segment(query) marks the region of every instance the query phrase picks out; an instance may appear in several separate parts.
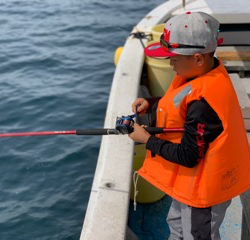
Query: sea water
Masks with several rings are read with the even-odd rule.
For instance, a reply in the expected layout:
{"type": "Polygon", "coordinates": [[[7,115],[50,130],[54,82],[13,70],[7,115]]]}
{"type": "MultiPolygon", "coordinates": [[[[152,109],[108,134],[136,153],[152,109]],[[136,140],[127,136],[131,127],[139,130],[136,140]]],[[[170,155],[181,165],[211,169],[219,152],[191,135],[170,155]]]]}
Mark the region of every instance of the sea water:
{"type": "MultiPolygon", "coordinates": [[[[140,19],[163,0],[104,0],[5,0],[0,3],[0,132],[52,131],[61,130],[71,130],[87,128],[102,128],[114,71],[113,57],[116,48],[123,45],[127,36],[140,19]]],[[[59,239],[79,239],[87,206],[97,160],[101,137],[95,136],[60,135],[52,136],[0,138],[0,240],[59,239]]]]}

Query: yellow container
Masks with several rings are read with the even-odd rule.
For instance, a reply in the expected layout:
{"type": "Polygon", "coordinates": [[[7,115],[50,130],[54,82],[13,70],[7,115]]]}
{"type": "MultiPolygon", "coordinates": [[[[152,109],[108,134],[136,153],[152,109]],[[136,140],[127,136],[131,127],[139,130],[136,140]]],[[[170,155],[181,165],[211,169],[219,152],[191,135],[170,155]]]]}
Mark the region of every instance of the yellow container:
{"type": "MultiPolygon", "coordinates": [[[[146,56],[145,58],[145,62],[147,66],[148,82],[148,84],[149,90],[152,96],[163,96],[171,83],[175,74],[175,73],[170,65],[170,59],[159,58],[155,58],[146,56]]],[[[147,43],[149,45],[157,41],[151,41],[147,43]]]]}
{"type": "MultiPolygon", "coordinates": [[[[148,80],[149,87],[151,95],[156,96],[162,96],[164,95],[172,80],[175,74],[170,65],[170,60],[168,59],[157,58],[147,57],[146,55],[145,61],[147,66],[148,80]]],[[[153,26],[151,31],[152,35],[153,41],[148,42],[148,45],[153,43],[155,42],[159,42],[161,34],[162,34],[165,26],[165,23],[164,23],[153,26]]]]}
{"type": "MultiPolygon", "coordinates": [[[[145,180],[141,177],[139,177],[138,180],[137,184],[137,188],[138,194],[136,198],[136,201],[140,203],[151,203],[155,202],[159,200],[165,196],[165,193],[161,191],[145,180]]],[[[139,169],[143,164],[145,158],[146,152],[145,144],[139,144],[141,145],[136,145],[134,149],[135,153],[133,165],[133,170],[135,171],[139,169]]],[[[133,199],[134,201],[134,184],[132,180],[131,193],[130,197],[132,201],[133,199]]]]}
{"type": "Polygon", "coordinates": [[[158,41],[160,40],[160,36],[162,35],[165,25],[165,23],[156,25],[153,27],[151,32],[152,34],[153,41],[158,41]]]}

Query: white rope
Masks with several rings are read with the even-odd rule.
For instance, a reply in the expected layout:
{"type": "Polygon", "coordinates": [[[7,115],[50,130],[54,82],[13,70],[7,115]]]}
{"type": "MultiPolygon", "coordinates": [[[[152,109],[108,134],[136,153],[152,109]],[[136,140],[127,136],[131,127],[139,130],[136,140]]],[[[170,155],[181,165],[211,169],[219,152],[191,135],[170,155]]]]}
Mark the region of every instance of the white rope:
{"type": "Polygon", "coordinates": [[[139,176],[137,171],[135,171],[133,175],[134,190],[134,204],[133,202],[134,207],[134,211],[136,211],[136,205],[137,207],[136,198],[138,194],[137,188],[137,184],[139,176]]]}

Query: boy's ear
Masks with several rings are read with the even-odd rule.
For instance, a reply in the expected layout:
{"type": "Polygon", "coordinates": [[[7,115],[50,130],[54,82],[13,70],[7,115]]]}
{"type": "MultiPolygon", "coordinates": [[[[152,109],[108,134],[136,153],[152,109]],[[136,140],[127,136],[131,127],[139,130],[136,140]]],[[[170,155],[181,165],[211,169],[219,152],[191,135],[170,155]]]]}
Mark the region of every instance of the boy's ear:
{"type": "Polygon", "coordinates": [[[199,66],[200,67],[204,65],[205,62],[204,55],[200,54],[201,53],[197,53],[193,55],[195,61],[198,67],[199,66]]]}

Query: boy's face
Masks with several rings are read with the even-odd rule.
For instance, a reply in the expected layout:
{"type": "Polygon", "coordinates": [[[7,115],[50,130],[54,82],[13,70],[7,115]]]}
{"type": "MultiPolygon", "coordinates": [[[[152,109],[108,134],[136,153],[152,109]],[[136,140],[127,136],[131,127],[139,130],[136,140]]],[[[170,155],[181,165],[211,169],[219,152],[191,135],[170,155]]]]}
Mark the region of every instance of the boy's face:
{"type": "Polygon", "coordinates": [[[196,78],[199,74],[199,68],[197,64],[196,58],[193,57],[195,56],[178,55],[176,56],[170,57],[170,64],[173,68],[174,71],[179,75],[185,79],[191,79],[196,78]]]}

